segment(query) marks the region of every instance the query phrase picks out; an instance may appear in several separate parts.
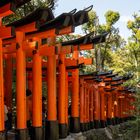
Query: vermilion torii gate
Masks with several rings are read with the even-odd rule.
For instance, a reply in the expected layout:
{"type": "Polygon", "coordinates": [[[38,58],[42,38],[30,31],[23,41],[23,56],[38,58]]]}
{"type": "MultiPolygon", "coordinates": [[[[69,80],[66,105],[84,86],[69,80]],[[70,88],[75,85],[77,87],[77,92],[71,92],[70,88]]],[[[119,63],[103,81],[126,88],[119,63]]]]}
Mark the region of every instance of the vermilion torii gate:
{"type": "MultiPolygon", "coordinates": [[[[78,39],[72,40],[66,42],[58,43],[56,41],[56,37],[65,34],[73,33],[75,28],[76,27],[85,23],[88,22],[88,12],[93,8],[91,6],[83,10],[76,12],[76,8],[68,13],[64,13],[55,18],[50,7],[46,8],[39,8],[27,16],[17,21],[5,26],[1,24],[0,31],[0,83],[1,92],[0,93],[0,139],[5,140],[4,130],[5,132],[4,123],[4,95],[6,98],[6,103],[11,109],[12,107],[11,99],[12,100],[11,92],[12,86],[12,69],[16,69],[16,112],[17,118],[16,135],[15,140],[27,140],[26,107],[26,72],[28,72],[30,79],[30,88],[32,92],[32,131],[31,140],[57,140],[60,138],[66,138],[69,132],[74,133],[78,133],[81,131],[86,131],[90,129],[104,127],[111,124],[117,124],[112,122],[117,117],[120,121],[118,123],[125,121],[133,115],[131,114],[123,115],[123,112],[127,112],[129,109],[134,110],[134,107],[129,103],[134,100],[133,94],[128,90],[124,90],[124,87],[120,86],[124,81],[129,79],[131,77],[119,78],[111,72],[101,72],[88,75],[79,75],[79,69],[82,64],[92,64],[92,59],[87,59],[79,56],[79,51],[93,49],[96,44],[105,42],[105,40],[107,33],[101,35],[95,36],[91,33],[78,39]],[[43,137],[42,130],[42,80],[46,80],[48,89],[47,94],[47,117],[45,133],[45,137],[43,137]],[[68,120],[68,108],[69,104],[68,93],[69,93],[68,88],[72,84],[70,123],[68,120]],[[66,54],[72,53],[72,58],[66,58],[66,54]],[[16,59],[16,65],[12,64],[12,59],[16,59]],[[42,79],[42,73],[46,73],[46,78],[42,79]],[[31,62],[26,62],[26,58],[31,58],[31,62]],[[5,68],[3,68],[3,58],[6,63],[5,68]],[[47,61],[44,61],[43,56],[47,56],[47,61]],[[3,69],[4,73],[5,82],[3,82],[3,69]],[[3,88],[5,86],[5,94],[3,88]],[[57,84],[58,86],[58,93],[57,90],[57,84]]],[[[30,0],[25,1],[15,0],[9,0],[0,2],[0,14],[1,18],[14,12],[18,8],[30,0]]]]}

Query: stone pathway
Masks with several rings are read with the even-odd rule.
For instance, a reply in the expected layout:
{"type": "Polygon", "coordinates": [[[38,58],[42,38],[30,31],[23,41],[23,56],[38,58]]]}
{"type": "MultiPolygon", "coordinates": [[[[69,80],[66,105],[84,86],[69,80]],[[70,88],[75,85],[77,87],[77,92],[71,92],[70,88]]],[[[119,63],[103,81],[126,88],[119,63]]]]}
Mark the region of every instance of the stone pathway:
{"type": "MultiPolygon", "coordinates": [[[[123,136],[127,135],[126,130],[132,126],[128,123],[124,123],[119,125],[114,126],[110,126],[106,128],[98,129],[93,129],[83,133],[79,133],[75,134],[71,133],[70,134],[67,138],[63,139],[58,139],[61,140],[125,140],[127,139],[123,136]]],[[[9,133],[8,131],[8,140],[14,140],[15,136],[15,135],[14,131],[10,131],[9,133]]],[[[130,134],[129,138],[131,138],[126,140],[136,140],[135,137],[135,132],[134,134],[130,134]]],[[[27,139],[30,140],[30,139],[31,138],[27,139]]],[[[139,140],[140,140],[140,139],[136,139],[139,140]]]]}

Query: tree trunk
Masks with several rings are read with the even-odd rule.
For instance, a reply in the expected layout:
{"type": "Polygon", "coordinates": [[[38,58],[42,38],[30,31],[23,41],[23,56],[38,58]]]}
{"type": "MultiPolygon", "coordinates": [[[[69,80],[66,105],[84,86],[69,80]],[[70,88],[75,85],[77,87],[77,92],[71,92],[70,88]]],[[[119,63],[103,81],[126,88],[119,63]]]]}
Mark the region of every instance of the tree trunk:
{"type": "Polygon", "coordinates": [[[97,48],[96,49],[96,71],[102,71],[101,60],[101,48],[99,47],[97,48]]]}

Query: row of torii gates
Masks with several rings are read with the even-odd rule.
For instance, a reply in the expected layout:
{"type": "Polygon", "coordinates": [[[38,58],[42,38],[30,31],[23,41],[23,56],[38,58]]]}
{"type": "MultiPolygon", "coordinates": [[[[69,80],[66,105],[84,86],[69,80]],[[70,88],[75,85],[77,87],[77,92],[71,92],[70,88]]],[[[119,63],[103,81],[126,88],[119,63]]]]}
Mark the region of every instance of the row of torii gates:
{"type": "MultiPolygon", "coordinates": [[[[83,50],[88,50],[93,49],[95,44],[104,42],[107,35],[107,33],[101,35],[95,36],[91,33],[78,39],[60,43],[56,43],[56,37],[74,32],[74,28],[87,22],[88,22],[88,13],[92,8],[92,6],[80,11],[76,12],[76,9],[68,13],[64,13],[55,18],[52,12],[50,3],[50,7],[46,8],[39,8],[26,17],[7,25],[3,25],[1,19],[0,33],[0,110],[0,139],[5,140],[4,113],[4,96],[6,99],[6,103],[12,110],[12,73],[13,69],[16,69],[16,114],[17,118],[16,133],[16,140],[27,140],[26,111],[26,80],[27,78],[28,87],[32,92],[32,133],[31,140],[56,140],[60,138],[66,138],[69,133],[67,132],[76,133],[83,132],[95,128],[102,128],[108,125],[115,125],[131,119],[133,115],[130,111],[134,111],[134,106],[130,103],[134,102],[133,90],[122,87],[123,82],[130,79],[132,75],[122,76],[118,76],[111,71],[103,72],[95,72],[88,74],[79,74],[79,68],[83,65],[88,65],[92,64],[92,59],[88,58],[80,57],[79,52],[83,50]],[[46,81],[48,90],[47,93],[47,120],[46,125],[45,136],[43,139],[42,130],[42,81],[46,81]],[[69,89],[71,89],[71,105],[70,122],[69,119],[68,112],[69,102],[69,89]],[[72,58],[67,58],[65,54],[72,54],[72,58]],[[17,60],[15,64],[11,63],[13,59],[17,60]],[[32,58],[29,62],[27,58],[32,58]],[[48,58],[44,60],[44,56],[48,58]]],[[[18,8],[31,0],[2,0],[0,3],[0,19],[13,13],[18,8]]]]}

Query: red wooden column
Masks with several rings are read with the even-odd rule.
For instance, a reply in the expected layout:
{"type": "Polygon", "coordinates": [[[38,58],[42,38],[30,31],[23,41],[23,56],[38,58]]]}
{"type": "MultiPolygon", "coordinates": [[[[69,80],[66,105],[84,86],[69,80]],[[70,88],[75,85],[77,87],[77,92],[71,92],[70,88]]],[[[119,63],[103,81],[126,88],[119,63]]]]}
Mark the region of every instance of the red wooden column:
{"type": "Polygon", "coordinates": [[[119,102],[118,100],[119,106],[119,110],[118,108],[119,112],[119,121],[120,123],[123,122],[123,114],[122,116],[123,112],[122,99],[123,98],[119,98],[119,102]]]}
{"type": "Polygon", "coordinates": [[[87,85],[85,81],[84,84],[84,125],[85,123],[84,128],[85,126],[84,130],[87,131],[88,129],[87,115],[87,85]]]}
{"type": "Polygon", "coordinates": [[[125,120],[125,106],[126,108],[125,101],[125,97],[121,99],[121,106],[122,110],[121,114],[122,122],[126,121],[125,120]]]}
{"type": "Polygon", "coordinates": [[[84,99],[84,79],[82,78],[80,78],[80,128],[82,132],[85,131],[85,127],[84,116],[84,106],[85,108],[84,99]]]}
{"type": "Polygon", "coordinates": [[[90,102],[89,98],[90,92],[89,84],[87,84],[87,94],[86,92],[87,105],[86,107],[87,111],[86,116],[87,114],[87,127],[89,131],[90,129],[90,109],[89,111],[90,107],[90,103],[89,100],[90,102]]]}
{"type": "MultiPolygon", "coordinates": [[[[68,72],[66,72],[65,75],[65,92],[66,100],[65,111],[66,111],[65,115],[66,113],[65,118],[67,126],[68,127],[69,127],[68,113],[69,101],[69,91],[68,87],[69,89],[68,84],[68,72]]],[[[69,128],[67,128],[67,129],[68,129],[69,128]]]]}
{"type": "Polygon", "coordinates": [[[105,93],[105,97],[104,95],[105,101],[105,114],[106,124],[107,126],[107,113],[108,101],[108,96],[106,92],[105,93]]]}
{"type": "Polygon", "coordinates": [[[123,103],[123,115],[124,121],[127,121],[127,91],[124,96],[123,103]]]}
{"type": "Polygon", "coordinates": [[[111,90],[112,96],[112,124],[115,125],[115,97],[116,93],[114,89],[112,92],[111,90]]]}
{"type": "Polygon", "coordinates": [[[6,60],[5,58],[6,66],[5,64],[4,75],[5,79],[4,80],[4,85],[5,89],[4,87],[5,93],[6,105],[8,106],[10,110],[9,110],[11,113],[12,109],[12,76],[13,72],[12,74],[13,70],[13,67],[12,58],[7,58],[6,60]]]}
{"type": "MultiPolygon", "coordinates": [[[[80,70],[76,69],[74,71],[73,69],[72,76],[72,91],[71,102],[72,100],[71,108],[71,112],[70,127],[70,131],[73,133],[79,133],[80,131],[80,125],[79,110],[79,71],[80,70]]],[[[79,56],[79,52],[77,51],[76,50],[73,54],[73,58],[77,60],[79,56]]]]}
{"type": "Polygon", "coordinates": [[[114,107],[114,111],[115,123],[118,124],[119,124],[119,102],[118,104],[119,98],[118,100],[119,97],[118,90],[115,91],[115,96],[114,107]]]}
{"type": "Polygon", "coordinates": [[[108,96],[107,109],[107,123],[108,125],[112,125],[112,103],[113,105],[112,101],[113,103],[112,98],[112,93],[110,92],[108,92],[108,96]]]}
{"type": "Polygon", "coordinates": [[[11,8],[10,3],[7,5],[1,6],[0,11],[0,139],[5,140],[5,136],[4,132],[5,128],[4,123],[4,82],[3,67],[3,48],[2,39],[9,38],[7,37],[12,37],[13,34],[11,33],[14,33],[14,29],[13,32],[11,27],[6,27],[2,25],[2,18],[11,14],[13,12],[9,9],[11,8]]]}
{"type": "Polygon", "coordinates": [[[120,95],[120,91],[118,91],[118,121],[120,124],[121,120],[121,104],[120,95]]]}
{"type": "Polygon", "coordinates": [[[46,129],[45,140],[58,140],[59,138],[58,126],[57,117],[57,113],[56,96],[56,56],[54,55],[50,55],[52,56],[48,56],[48,61],[47,65],[48,63],[47,70],[47,80],[48,90],[47,103],[47,107],[48,111],[47,118],[46,129]]]}
{"type": "Polygon", "coordinates": [[[101,121],[101,126],[102,128],[106,127],[106,123],[105,110],[105,96],[104,87],[105,86],[101,85],[99,87],[100,98],[101,106],[101,111],[100,109],[101,113],[100,111],[101,117],[100,123],[101,121]]]}
{"type": "Polygon", "coordinates": [[[90,128],[93,129],[94,127],[94,120],[93,116],[94,112],[94,108],[93,95],[93,87],[91,85],[89,98],[90,102],[90,128]]]}
{"type": "Polygon", "coordinates": [[[86,124],[85,125],[85,129],[86,131],[89,130],[89,125],[90,127],[89,120],[89,92],[88,85],[86,82],[85,87],[85,120],[86,124]]]}
{"type": "Polygon", "coordinates": [[[94,124],[95,128],[100,128],[100,96],[99,92],[98,83],[95,82],[93,86],[94,88],[94,108],[95,106],[94,111],[94,124]]]}
{"type": "Polygon", "coordinates": [[[59,86],[58,99],[58,113],[59,129],[59,138],[66,138],[67,136],[67,130],[68,126],[67,128],[66,117],[66,74],[65,59],[65,55],[63,54],[58,55],[60,56],[59,59],[59,84],[58,82],[59,86]]]}
{"type": "Polygon", "coordinates": [[[2,44],[2,40],[0,37],[0,92],[1,90],[0,95],[0,138],[3,138],[2,134],[3,136],[4,134],[3,133],[5,128],[4,125],[4,89],[3,85],[4,87],[3,78],[3,59],[2,46],[3,48],[2,44]]]}
{"type": "Polygon", "coordinates": [[[126,120],[130,119],[129,118],[129,99],[128,94],[130,93],[127,93],[126,97],[127,95],[126,100],[126,120]]]}
{"type": "Polygon", "coordinates": [[[17,100],[16,105],[17,109],[16,107],[17,115],[17,135],[16,135],[18,140],[26,140],[26,131],[27,133],[26,126],[26,79],[25,75],[26,71],[25,62],[26,58],[25,60],[25,54],[23,50],[23,46],[24,36],[25,38],[24,33],[20,32],[17,32],[16,35],[17,48],[16,57],[16,96],[17,100]]]}
{"type": "Polygon", "coordinates": [[[32,82],[33,86],[32,91],[33,91],[32,96],[32,123],[33,131],[32,135],[31,140],[41,140],[43,139],[42,126],[42,59],[37,50],[36,50],[34,51],[33,52],[33,64],[32,79],[33,81],[32,82]]]}

